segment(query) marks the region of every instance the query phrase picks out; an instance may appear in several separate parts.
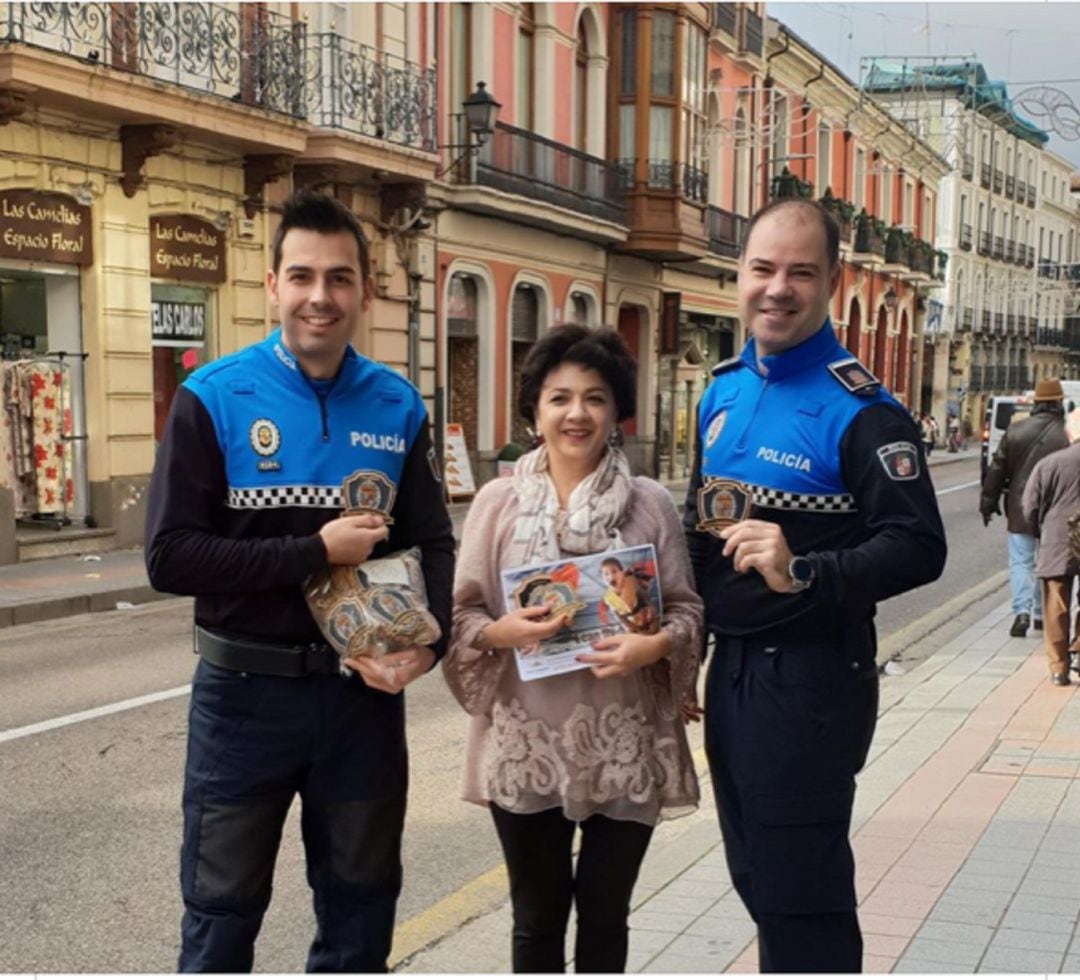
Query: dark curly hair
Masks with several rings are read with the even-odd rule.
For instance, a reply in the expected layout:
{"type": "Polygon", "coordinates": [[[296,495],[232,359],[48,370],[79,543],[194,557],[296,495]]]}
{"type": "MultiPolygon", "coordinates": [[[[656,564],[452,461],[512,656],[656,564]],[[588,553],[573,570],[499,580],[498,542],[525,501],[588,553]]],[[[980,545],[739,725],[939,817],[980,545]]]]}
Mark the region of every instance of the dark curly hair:
{"type": "Polygon", "coordinates": [[[324,194],[306,189],[297,192],[284,204],[281,221],[272,240],[272,267],[275,274],[279,272],[282,256],[282,244],[288,231],[295,229],[312,231],[322,234],[332,234],[345,231],[352,235],[356,241],[362,277],[366,280],[369,275],[368,244],[364,232],[356,215],[336,199],[324,194]]]}
{"type": "Polygon", "coordinates": [[[535,412],[544,382],[549,374],[561,364],[572,363],[597,372],[609,386],[613,394],[618,422],[633,417],[636,411],[636,363],[624,340],[615,330],[608,328],[593,329],[574,323],[552,329],[531,347],[522,368],[518,398],[518,413],[531,425],[535,423],[535,412]]]}

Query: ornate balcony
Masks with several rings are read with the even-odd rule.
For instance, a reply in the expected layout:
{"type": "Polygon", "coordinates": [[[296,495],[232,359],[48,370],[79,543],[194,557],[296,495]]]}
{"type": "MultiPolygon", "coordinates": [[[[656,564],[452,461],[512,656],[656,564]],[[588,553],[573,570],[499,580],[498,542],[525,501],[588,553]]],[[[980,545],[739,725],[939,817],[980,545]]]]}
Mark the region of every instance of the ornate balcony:
{"type": "Polygon", "coordinates": [[[1034,207],[1036,202],[1036,189],[1034,184],[1028,184],[1027,191],[1026,203],[1028,207],[1034,207]]]}
{"type": "Polygon", "coordinates": [[[995,333],[999,334],[999,335],[1004,333],[1004,315],[1001,313],[993,313],[993,326],[995,333]]]}
{"type": "Polygon", "coordinates": [[[1035,250],[1033,245],[1028,245],[1026,250],[1025,267],[1029,269],[1034,268],[1035,258],[1035,250]]]}
{"type": "Polygon", "coordinates": [[[1011,175],[1005,175],[1005,196],[1012,200],[1015,196],[1015,186],[1016,182],[1014,177],[1011,175]]]}
{"type": "Polygon", "coordinates": [[[1016,194],[1015,198],[1016,202],[1022,204],[1025,202],[1027,185],[1025,181],[1021,180],[1017,180],[1016,185],[1016,194]]]}
{"type": "Polygon", "coordinates": [[[433,153],[436,147],[436,75],[434,69],[425,69],[405,60],[335,34],[325,33],[310,36],[307,47],[306,116],[317,126],[337,129],[433,153]]]}
{"type": "Polygon", "coordinates": [[[982,333],[989,333],[991,329],[991,321],[992,315],[989,310],[981,310],[980,327],[982,333]]]}
{"type": "Polygon", "coordinates": [[[882,271],[887,272],[899,272],[907,270],[912,264],[912,258],[910,254],[914,241],[897,226],[893,226],[887,230],[885,241],[885,264],[882,271]]]}
{"type": "Polygon", "coordinates": [[[993,171],[993,192],[1001,194],[1003,183],[1003,174],[1001,170],[995,168],[993,171]]]}
{"type": "Polygon", "coordinates": [[[60,3],[8,3],[0,14],[0,43],[15,43],[52,51],[90,65],[105,67],[288,116],[305,116],[304,81],[306,26],[261,5],[236,5],[196,2],[166,3],[60,3]]]}
{"type": "Polygon", "coordinates": [[[970,307],[965,307],[962,312],[961,323],[961,330],[969,332],[973,330],[974,322],[974,310],[970,307]]]}
{"type": "Polygon", "coordinates": [[[794,198],[809,199],[812,195],[812,185],[808,182],[802,180],[795,175],[785,166],[780,175],[773,177],[771,184],[771,199],[794,198]]]}
{"type": "MultiPolygon", "coordinates": [[[[467,157],[458,165],[458,183],[473,183],[544,202],[607,221],[624,224],[626,220],[622,174],[617,166],[531,132],[499,122],[491,139],[484,145],[471,171],[472,160],[467,157]]],[[[458,128],[464,141],[464,119],[458,118],[458,128]]]]}
{"type": "Polygon", "coordinates": [[[979,236],[979,241],[977,250],[979,255],[984,256],[989,256],[991,253],[991,247],[992,237],[989,232],[981,232],[979,236]]]}
{"type": "Polygon", "coordinates": [[[738,258],[743,237],[748,219],[743,216],[709,205],[706,214],[706,224],[710,251],[731,258],[738,258]]]}
{"type": "Polygon", "coordinates": [[[855,240],[852,261],[868,264],[884,261],[885,251],[885,227],[884,223],[872,217],[864,210],[855,217],[855,240]]]}
{"type": "Polygon", "coordinates": [[[1059,269],[1058,264],[1046,259],[1039,260],[1038,271],[1038,276],[1041,278],[1056,280],[1059,278],[1059,269]]]}
{"type": "Polygon", "coordinates": [[[982,163],[980,166],[980,184],[982,188],[989,189],[991,185],[991,181],[992,169],[988,163],[982,163]]]}
{"type": "Polygon", "coordinates": [[[963,224],[960,230],[959,243],[959,247],[966,251],[971,251],[972,247],[972,242],[973,234],[971,224],[963,224]]]}
{"type": "Polygon", "coordinates": [[[999,260],[1003,258],[1004,246],[1004,241],[1002,236],[994,236],[993,240],[992,257],[999,260]]]}
{"type": "Polygon", "coordinates": [[[972,180],[974,169],[974,164],[973,157],[969,154],[964,153],[961,159],[961,175],[963,179],[972,180]]]}
{"type": "Polygon", "coordinates": [[[1004,261],[1011,263],[1015,261],[1015,242],[1009,238],[1004,244],[1004,261]]]}

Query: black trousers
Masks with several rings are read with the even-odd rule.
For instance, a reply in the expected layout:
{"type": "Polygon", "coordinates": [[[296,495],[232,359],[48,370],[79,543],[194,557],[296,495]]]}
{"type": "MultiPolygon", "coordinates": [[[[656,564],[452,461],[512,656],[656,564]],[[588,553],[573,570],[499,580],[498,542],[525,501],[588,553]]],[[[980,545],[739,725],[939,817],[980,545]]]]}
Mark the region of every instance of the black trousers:
{"type": "Polygon", "coordinates": [[[628,945],[628,918],[632,891],[653,830],[652,826],[595,815],[581,822],[582,840],[575,869],[571,847],[576,824],[564,816],[561,809],[551,809],[532,814],[514,814],[491,804],[491,811],[508,867],[513,913],[512,965],[514,973],[564,973],[566,964],[565,939],[571,904],[577,905],[575,968],[577,973],[619,973],[625,970],[628,945]]]}
{"type": "Polygon", "coordinates": [[[862,938],[857,919],[853,856],[848,838],[855,789],[854,776],[863,767],[876,723],[878,688],[872,632],[863,650],[853,653],[833,645],[801,642],[778,644],[752,638],[718,637],[706,684],[706,745],[727,860],[734,885],[757,926],[761,972],[862,972],[862,938]]]}

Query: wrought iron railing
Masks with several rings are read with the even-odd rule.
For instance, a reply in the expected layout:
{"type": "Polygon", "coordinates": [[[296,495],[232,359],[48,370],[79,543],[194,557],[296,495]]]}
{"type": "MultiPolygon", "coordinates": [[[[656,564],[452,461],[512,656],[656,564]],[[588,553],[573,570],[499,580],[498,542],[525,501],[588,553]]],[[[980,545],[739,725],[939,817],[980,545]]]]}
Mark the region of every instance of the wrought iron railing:
{"type": "Polygon", "coordinates": [[[1034,268],[1035,258],[1035,249],[1033,245],[1028,245],[1026,251],[1025,267],[1029,269],[1034,268]]]}
{"type": "Polygon", "coordinates": [[[854,253],[885,255],[884,230],[878,221],[864,211],[855,217],[855,234],[854,253]]]}
{"type": "Polygon", "coordinates": [[[1015,178],[1011,175],[1005,175],[1005,196],[1011,199],[1015,197],[1015,178]]]}
{"type": "Polygon", "coordinates": [[[885,240],[885,264],[910,266],[911,260],[909,253],[909,244],[900,228],[894,226],[888,229],[885,240]]]}
{"type": "Polygon", "coordinates": [[[974,170],[974,164],[973,157],[969,154],[963,154],[961,161],[961,174],[962,178],[970,180],[972,178],[974,170]]]}
{"type": "MultiPolygon", "coordinates": [[[[459,166],[457,176],[460,183],[475,183],[618,223],[625,222],[624,190],[620,168],[601,159],[520,128],[497,122],[494,134],[483,146],[475,163],[467,156],[459,166]]],[[[465,139],[465,119],[460,114],[457,119],[459,142],[465,139]]]]}
{"type": "Polygon", "coordinates": [[[1006,330],[1011,333],[1015,332],[1017,324],[1016,321],[1016,315],[1012,313],[1006,313],[1006,330]]]}
{"type": "Polygon", "coordinates": [[[972,226],[969,224],[962,224],[960,231],[959,244],[960,248],[966,251],[970,251],[972,247],[972,226]]]}
{"type": "Polygon", "coordinates": [[[133,73],[255,107],[292,116],[304,116],[303,80],[306,25],[258,4],[230,4],[197,2],[127,3],[8,3],[0,7],[0,43],[19,43],[61,53],[93,64],[133,73]]]}
{"type": "Polygon", "coordinates": [[[709,205],[706,211],[706,226],[710,250],[717,254],[733,258],[738,257],[745,228],[748,219],[743,216],[709,205]]]}
{"type": "Polygon", "coordinates": [[[670,160],[655,160],[649,159],[647,163],[647,186],[654,189],[661,189],[674,190],[677,167],[677,162],[670,160]]]}
{"type": "Polygon", "coordinates": [[[961,323],[963,331],[970,331],[973,329],[974,321],[974,310],[970,307],[965,307],[962,312],[962,319],[961,323]]]}
{"type": "Polygon", "coordinates": [[[1058,279],[1058,264],[1043,258],[1038,265],[1038,277],[1056,280],[1058,279]]]}
{"type": "Polygon", "coordinates": [[[1025,200],[1027,184],[1024,180],[1016,180],[1016,192],[1015,199],[1017,203],[1023,204],[1025,200]]]}
{"type": "Polygon", "coordinates": [[[1014,262],[1015,256],[1015,243],[1012,239],[1007,239],[1004,244],[1004,261],[1011,263],[1014,262]]]}
{"type": "Polygon", "coordinates": [[[981,310],[980,327],[983,332],[989,332],[991,328],[991,321],[992,315],[989,310],[981,310]]]}
{"type": "Polygon", "coordinates": [[[991,252],[991,245],[992,237],[989,232],[980,232],[979,237],[978,249],[977,250],[979,255],[988,256],[991,252]]]}
{"type": "Polygon", "coordinates": [[[1080,316],[1072,315],[1064,317],[1063,323],[1063,333],[1062,346],[1066,347],[1070,352],[1080,351],[1080,316]]]}
{"type": "Polygon", "coordinates": [[[683,197],[701,204],[707,203],[708,195],[708,177],[707,173],[684,162],[681,166],[681,190],[683,197]]]}
{"type": "Polygon", "coordinates": [[[1001,170],[995,168],[993,172],[993,191],[996,193],[1001,193],[1003,184],[1003,174],[1001,170]]]}
{"type": "Polygon", "coordinates": [[[434,69],[426,69],[398,57],[333,33],[310,35],[307,52],[307,84],[305,88],[307,116],[315,125],[338,129],[430,152],[436,150],[436,75],[434,69]]]}
{"type": "Polygon", "coordinates": [[[991,179],[992,169],[989,163],[982,163],[980,166],[980,184],[985,189],[989,189],[991,185],[991,179]]]}
{"type": "Polygon", "coordinates": [[[1029,183],[1027,187],[1027,192],[1026,203],[1028,207],[1034,207],[1036,202],[1036,188],[1033,183],[1029,183]]]}
{"type": "Polygon", "coordinates": [[[1004,314],[999,312],[993,314],[994,331],[999,334],[1004,332],[1004,314]]]}
{"type": "Polygon", "coordinates": [[[1060,347],[1065,346],[1065,340],[1064,331],[1060,328],[1053,328],[1044,325],[1037,328],[1035,334],[1035,345],[1041,347],[1060,347]]]}
{"type": "Polygon", "coordinates": [[[993,241],[993,246],[992,257],[996,259],[1002,259],[1004,250],[1004,241],[1002,236],[994,236],[993,241]]]}
{"type": "Polygon", "coordinates": [[[977,393],[984,390],[983,372],[983,365],[972,364],[970,368],[970,374],[968,384],[968,392],[977,393]]]}

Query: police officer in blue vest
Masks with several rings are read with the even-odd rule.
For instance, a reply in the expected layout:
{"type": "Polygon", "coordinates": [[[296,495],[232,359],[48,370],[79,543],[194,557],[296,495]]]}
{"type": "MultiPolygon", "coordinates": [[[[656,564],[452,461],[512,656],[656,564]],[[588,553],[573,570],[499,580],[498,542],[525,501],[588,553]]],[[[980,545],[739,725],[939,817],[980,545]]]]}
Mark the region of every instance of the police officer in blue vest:
{"type": "Polygon", "coordinates": [[[740,355],[720,364],[698,407],[697,453],[685,518],[694,570],[715,645],[706,683],[706,745],[729,869],[736,889],[757,925],[762,972],[859,972],[863,960],[849,834],[856,774],[864,764],[875,725],[878,696],[874,619],[875,603],[938,578],[946,557],[944,531],[917,432],[910,416],[837,341],[827,313],[840,277],[838,225],[818,203],[782,198],[759,211],[749,222],[738,271],[739,313],[750,338],[740,355]]]}
{"type": "Polygon", "coordinates": [[[146,556],[151,583],[161,591],[195,596],[196,650],[183,800],[181,972],[246,972],[252,969],[254,943],[270,898],[274,864],[287,811],[296,794],[302,799],[302,833],[318,926],[306,965],[311,972],[386,972],[401,879],[401,846],[407,779],[403,689],[435,664],[445,642],[347,662],[355,673],[344,676],[308,609],[302,588],[306,578],[333,565],[353,565],[401,548],[420,547],[429,603],[445,637],[449,634],[454,542],[422,399],[397,373],[358,355],[349,343],[372,296],[366,241],[355,215],[331,197],[303,192],[285,206],[265,283],[281,324],[267,339],[198,369],[176,392],[149,490],[146,556]],[[341,517],[343,480],[353,475],[374,492],[370,514],[341,517]]]}

